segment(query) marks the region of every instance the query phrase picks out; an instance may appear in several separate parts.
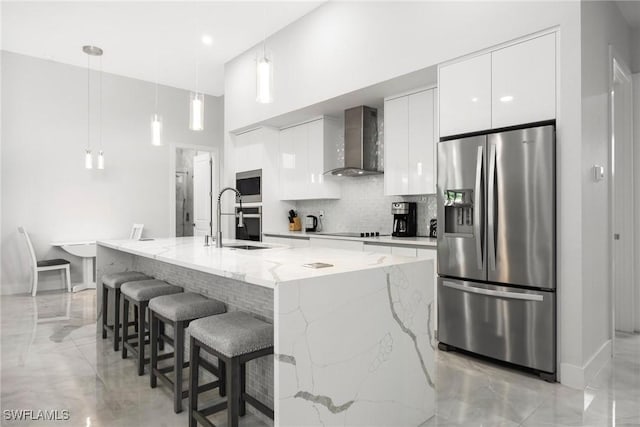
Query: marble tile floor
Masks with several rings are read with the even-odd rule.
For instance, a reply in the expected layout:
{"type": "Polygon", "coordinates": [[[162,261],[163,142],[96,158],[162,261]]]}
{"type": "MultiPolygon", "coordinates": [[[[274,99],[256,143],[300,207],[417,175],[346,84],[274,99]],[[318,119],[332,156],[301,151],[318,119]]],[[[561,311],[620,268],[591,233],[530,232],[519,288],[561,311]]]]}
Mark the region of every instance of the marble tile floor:
{"type": "MultiPolygon", "coordinates": [[[[186,413],[174,414],[169,388],[160,385],[155,389],[150,389],[148,375],[138,377],[133,359],[122,360],[119,353],[112,352],[110,340],[103,340],[96,333],[96,310],[95,291],[86,291],[75,294],[60,292],[42,292],[35,298],[26,295],[2,297],[0,304],[0,422],[2,426],[158,426],[188,426],[186,413]],[[69,421],[6,421],[4,411],[11,409],[70,410],[69,421]]],[[[584,391],[573,390],[558,384],[550,384],[530,375],[453,352],[437,352],[436,415],[424,426],[640,426],[640,335],[618,335],[615,343],[616,355],[584,391]]],[[[240,424],[245,427],[264,426],[260,419],[248,414],[240,424]]],[[[225,413],[220,413],[212,420],[219,426],[225,426],[225,413]]],[[[214,391],[204,398],[208,400],[220,399],[214,391]]]]}

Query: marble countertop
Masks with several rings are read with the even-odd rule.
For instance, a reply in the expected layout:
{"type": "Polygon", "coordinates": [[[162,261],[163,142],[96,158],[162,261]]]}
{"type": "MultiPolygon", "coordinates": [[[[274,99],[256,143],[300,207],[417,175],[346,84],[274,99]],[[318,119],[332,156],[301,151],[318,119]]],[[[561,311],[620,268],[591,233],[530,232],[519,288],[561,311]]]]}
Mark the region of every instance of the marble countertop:
{"type": "Polygon", "coordinates": [[[284,231],[282,232],[263,232],[263,235],[270,236],[290,238],[298,238],[302,239],[317,238],[341,240],[361,241],[368,244],[373,244],[405,246],[429,248],[437,248],[437,239],[428,237],[394,237],[390,236],[368,237],[354,237],[336,236],[311,232],[308,233],[303,231],[284,231]]]}
{"type": "Polygon", "coordinates": [[[204,246],[202,237],[182,237],[178,238],[162,238],[144,241],[132,240],[101,240],[96,243],[101,246],[140,256],[146,257],[184,267],[265,287],[273,288],[280,283],[388,266],[431,261],[414,258],[355,251],[324,248],[293,248],[283,245],[237,240],[223,240],[223,245],[246,244],[269,247],[263,250],[243,250],[226,247],[204,246]],[[332,267],[316,269],[306,267],[302,265],[317,262],[332,264],[332,267]]]}

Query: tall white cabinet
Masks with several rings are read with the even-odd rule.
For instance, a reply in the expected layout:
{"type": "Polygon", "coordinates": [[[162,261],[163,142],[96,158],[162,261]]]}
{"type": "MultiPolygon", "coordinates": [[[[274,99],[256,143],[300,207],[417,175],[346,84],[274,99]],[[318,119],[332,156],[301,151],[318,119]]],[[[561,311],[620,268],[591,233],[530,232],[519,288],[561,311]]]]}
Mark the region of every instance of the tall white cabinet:
{"type": "Polygon", "coordinates": [[[435,149],[436,145],[436,89],[432,88],[413,93],[385,99],[384,110],[384,152],[385,164],[384,187],[385,195],[410,195],[435,193],[436,165],[435,149]]]}
{"type": "Polygon", "coordinates": [[[485,54],[449,65],[440,67],[438,80],[439,92],[440,136],[460,134],[491,128],[491,54],[485,54]]]}
{"type": "Polygon", "coordinates": [[[440,133],[441,137],[555,119],[556,115],[556,36],[554,32],[513,44],[503,48],[439,67],[439,93],[440,133]]]}
{"type": "Polygon", "coordinates": [[[340,198],[341,192],[339,182],[335,177],[324,175],[325,171],[332,169],[334,165],[327,164],[329,159],[337,157],[326,150],[336,150],[336,142],[340,135],[339,123],[333,118],[323,117],[307,122],[286,128],[280,129],[279,141],[280,200],[332,199],[340,198]]]}

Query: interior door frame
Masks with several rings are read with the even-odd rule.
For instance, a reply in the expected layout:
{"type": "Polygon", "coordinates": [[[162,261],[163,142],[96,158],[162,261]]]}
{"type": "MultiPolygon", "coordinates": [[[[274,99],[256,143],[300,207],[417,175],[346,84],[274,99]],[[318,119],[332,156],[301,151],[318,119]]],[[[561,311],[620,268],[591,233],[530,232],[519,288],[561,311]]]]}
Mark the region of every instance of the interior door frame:
{"type": "MultiPolygon", "coordinates": [[[[612,352],[613,353],[615,344],[616,324],[615,270],[616,258],[614,249],[615,217],[616,213],[615,204],[615,186],[616,182],[615,173],[615,105],[614,97],[616,84],[623,79],[633,82],[632,75],[630,69],[613,46],[609,44],[609,61],[610,69],[608,105],[609,114],[608,151],[608,178],[609,182],[608,189],[609,194],[608,223],[608,236],[607,243],[609,254],[608,274],[610,285],[610,304],[612,352]]],[[[634,225],[632,220],[630,230],[624,230],[631,238],[635,239],[634,225]]],[[[633,158],[633,121],[630,121],[632,144],[630,148],[633,158]]],[[[635,198],[633,177],[630,184],[631,189],[630,193],[631,197],[635,198]]],[[[635,273],[632,261],[631,281],[633,286],[635,283],[635,273]]],[[[631,87],[631,108],[633,108],[633,87],[631,87]]],[[[635,200],[631,200],[631,206],[635,206],[635,200]]],[[[634,311],[638,310],[637,306],[634,311]]],[[[633,120],[633,112],[631,116],[633,120]]],[[[633,174],[633,167],[631,173],[633,174]]]]}
{"type": "Polygon", "coordinates": [[[168,176],[169,182],[169,237],[175,237],[176,231],[176,215],[175,211],[176,199],[176,184],[175,180],[176,168],[176,153],[177,149],[185,149],[210,152],[212,160],[212,171],[216,174],[212,176],[211,219],[212,228],[216,227],[213,219],[215,216],[215,205],[213,196],[219,191],[220,183],[222,179],[218,148],[215,147],[191,144],[175,143],[169,145],[170,152],[169,159],[169,172],[168,176]]]}

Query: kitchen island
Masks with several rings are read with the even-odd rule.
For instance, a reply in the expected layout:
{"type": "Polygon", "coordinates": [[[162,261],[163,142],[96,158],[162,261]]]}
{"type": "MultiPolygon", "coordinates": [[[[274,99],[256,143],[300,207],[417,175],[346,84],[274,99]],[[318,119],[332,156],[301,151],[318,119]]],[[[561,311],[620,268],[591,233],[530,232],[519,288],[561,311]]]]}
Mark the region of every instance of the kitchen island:
{"type": "MultiPolygon", "coordinates": [[[[275,426],[339,425],[350,426],[418,426],[434,415],[434,340],[431,333],[433,298],[433,264],[431,260],[325,248],[292,248],[280,245],[268,245],[268,249],[249,250],[203,246],[203,239],[189,237],[136,241],[126,240],[98,242],[98,274],[129,270],[137,270],[184,288],[225,302],[230,310],[245,311],[274,325],[274,356],[251,362],[247,368],[247,390],[275,409],[275,426]],[[331,264],[324,268],[310,268],[305,265],[315,263],[331,264]]],[[[247,241],[224,241],[224,245],[247,244],[247,241]]]]}

